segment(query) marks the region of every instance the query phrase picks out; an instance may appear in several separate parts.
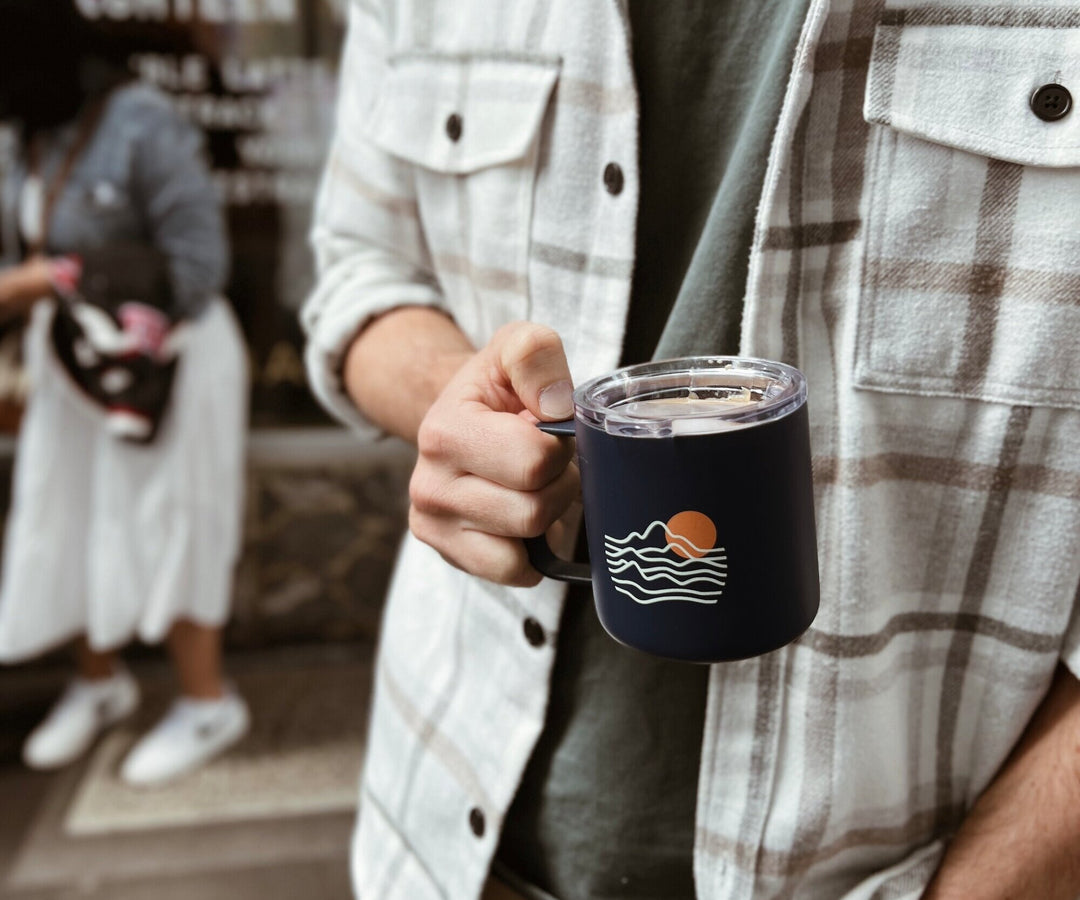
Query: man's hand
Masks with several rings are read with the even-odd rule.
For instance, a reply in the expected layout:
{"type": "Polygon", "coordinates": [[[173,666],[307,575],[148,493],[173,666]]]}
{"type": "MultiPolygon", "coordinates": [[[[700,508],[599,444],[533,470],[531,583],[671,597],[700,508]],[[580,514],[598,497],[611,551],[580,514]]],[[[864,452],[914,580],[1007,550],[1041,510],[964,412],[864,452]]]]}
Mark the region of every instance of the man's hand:
{"type": "Polygon", "coordinates": [[[17,265],[11,267],[0,272],[0,315],[10,315],[25,312],[39,299],[50,294],[52,290],[51,279],[51,270],[49,261],[44,256],[34,256],[17,265]]]}
{"type": "Polygon", "coordinates": [[[538,431],[534,421],[566,419],[573,415],[571,378],[560,338],[550,329],[530,323],[517,323],[501,328],[488,345],[473,356],[455,374],[421,421],[417,440],[419,455],[410,486],[410,529],[458,568],[498,583],[523,586],[536,584],[541,576],[529,565],[521,538],[541,535],[568,510],[580,491],[570,443],[538,431]]]}
{"type": "Polygon", "coordinates": [[[1080,893],[1080,682],[1063,666],[1059,666],[1055,679],[1009,759],[975,805],[948,848],[936,876],[923,895],[923,900],[1075,900],[1080,893]]]}

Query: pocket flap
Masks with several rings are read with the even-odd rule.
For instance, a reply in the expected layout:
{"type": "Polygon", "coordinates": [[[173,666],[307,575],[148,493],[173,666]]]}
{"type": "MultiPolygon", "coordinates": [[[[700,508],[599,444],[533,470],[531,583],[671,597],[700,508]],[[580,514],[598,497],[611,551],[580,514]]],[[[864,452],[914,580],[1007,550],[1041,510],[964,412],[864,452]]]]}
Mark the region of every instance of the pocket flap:
{"type": "Polygon", "coordinates": [[[429,53],[409,53],[391,57],[369,123],[368,137],[385,151],[428,169],[446,173],[463,174],[525,158],[535,141],[560,68],[558,58],[473,54],[459,56],[429,53]]]}
{"type": "Polygon", "coordinates": [[[886,9],[876,29],[864,103],[864,119],[949,147],[1024,165],[1055,167],[1080,167],[1080,33],[1080,14],[1075,7],[1026,7],[1016,4],[985,6],[933,5],[902,9],[886,9]],[[1031,98],[1046,85],[1061,85],[1072,95],[1072,110],[1057,120],[1047,121],[1034,112],[1031,98]]]}

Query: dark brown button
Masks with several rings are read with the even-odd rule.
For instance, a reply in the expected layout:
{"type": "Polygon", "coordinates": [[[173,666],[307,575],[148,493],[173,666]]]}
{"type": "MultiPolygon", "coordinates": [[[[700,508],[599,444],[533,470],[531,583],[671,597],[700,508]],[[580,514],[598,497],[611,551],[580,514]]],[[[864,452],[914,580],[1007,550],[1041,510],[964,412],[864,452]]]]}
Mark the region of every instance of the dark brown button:
{"type": "Polygon", "coordinates": [[[1072,107],[1072,100],[1070,92],[1064,86],[1057,84],[1047,84],[1035,91],[1030,100],[1031,109],[1039,118],[1045,121],[1056,121],[1065,117],[1070,111],[1072,107]]]}
{"type": "Polygon", "coordinates": [[[606,165],[603,174],[603,180],[605,187],[610,194],[615,195],[620,194],[624,186],[624,176],[621,168],[617,163],[611,162],[606,165]]]}
{"type": "Polygon", "coordinates": [[[528,643],[534,647],[541,647],[545,642],[545,633],[543,627],[535,618],[530,617],[525,619],[523,626],[524,635],[528,643]]]}
{"type": "Polygon", "coordinates": [[[478,838],[483,837],[485,830],[485,818],[481,808],[475,807],[470,810],[469,817],[469,825],[474,835],[478,838]]]}
{"type": "Polygon", "coordinates": [[[451,141],[456,142],[460,139],[462,133],[463,123],[461,116],[456,113],[452,113],[447,119],[445,125],[445,130],[447,135],[451,141]]]}

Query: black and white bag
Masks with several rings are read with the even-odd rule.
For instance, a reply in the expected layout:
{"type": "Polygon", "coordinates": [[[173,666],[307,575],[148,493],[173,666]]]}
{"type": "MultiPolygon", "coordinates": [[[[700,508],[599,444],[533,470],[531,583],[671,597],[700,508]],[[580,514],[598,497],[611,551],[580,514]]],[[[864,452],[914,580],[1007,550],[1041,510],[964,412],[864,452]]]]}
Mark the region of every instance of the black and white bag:
{"type": "Polygon", "coordinates": [[[184,322],[173,317],[173,295],[166,257],[150,245],[128,245],[107,247],[83,253],[74,264],[82,268],[68,290],[58,287],[59,304],[51,328],[52,344],[60,362],[79,389],[105,411],[108,430],[121,438],[142,443],[153,441],[166,412],[185,333],[184,322]]]}

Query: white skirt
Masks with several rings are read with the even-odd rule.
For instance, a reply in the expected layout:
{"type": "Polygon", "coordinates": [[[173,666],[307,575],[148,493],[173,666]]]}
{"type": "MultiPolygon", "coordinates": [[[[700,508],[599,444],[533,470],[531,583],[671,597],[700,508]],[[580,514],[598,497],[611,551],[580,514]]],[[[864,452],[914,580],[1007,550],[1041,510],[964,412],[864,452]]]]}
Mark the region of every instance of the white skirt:
{"type": "Polygon", "coordinates": [[[58,363],[48,336],[54,306],[44,302],[35,309],[26,337],[26,363],[32,386],[28,408],[20,429],[0,579],[0,663],[29,659],[82,633],[95,650],[114,649],[137,637],[152,644],[162,640],[175,620],[186,619],[215,628],[225,623],[230,607],[232,572],[240,548],[247,413],[246,357],[236,320],[226,302],[216,299],[190,327],[189,338],[181,355],[169,405],[155,441],[148,445],[130,444],[106,432],[103,412],[82,395],[58,363]]]}

